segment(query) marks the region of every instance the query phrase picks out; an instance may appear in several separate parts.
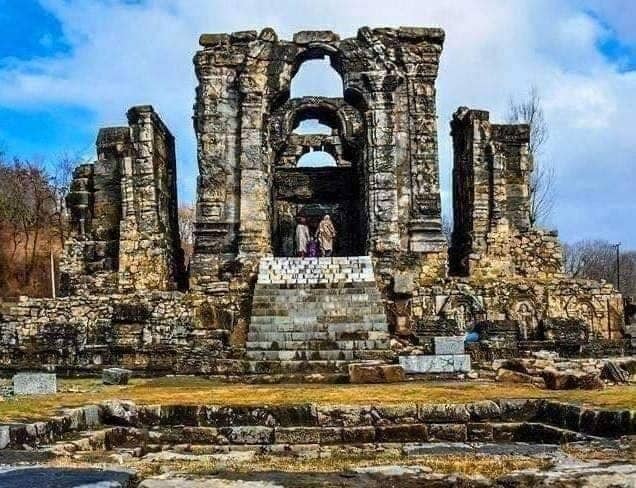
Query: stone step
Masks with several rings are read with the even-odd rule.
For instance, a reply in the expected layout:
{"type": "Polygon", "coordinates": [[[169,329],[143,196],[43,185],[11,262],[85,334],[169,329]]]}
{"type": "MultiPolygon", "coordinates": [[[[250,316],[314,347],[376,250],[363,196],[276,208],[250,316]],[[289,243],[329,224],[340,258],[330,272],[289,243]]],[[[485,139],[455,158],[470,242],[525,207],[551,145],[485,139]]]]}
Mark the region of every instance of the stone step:
{"type": "Polygon", "coordinates": [[[330,374],[337,373],[348,374],[348,367],[349,361],[338,361],[314,360],[310,361],[304,360],[289,361],[271,360],[252,360],[247,362],[250,374],[301,374],[305,375],[316,374],[330,374]]]}
{"type": "Polygon", "coordinates": [[[327,338],[323,340],[318,339],[298,340],[266,341],[254,341],[248,340],[246,347],[250,350],[282,351],[313,350],[319,351],[324,350],[342,350],[385,349],[389,348],[389,338],[387,337],[382,340],[331,340],[327,338]]]}
{"type": "Polygon", "coordinates": [[[277,293],[273,293],[265,295],[259,294],[255,294],[252,300],[252,304],[289,303],[341,303],[345,302],[349,303],[374,303],[382,299],[379,292],[368,292],[339,294],[335,293],[326,293],[322,294],[318,293],[289,294],[277,293]]]}
{"type": "Polygon", "coordinates": [[[250,325],[250,331],[257,333],[293,332],[317,332],[346,333],[378,331],[389,333],[386,323],[382,321],[365,323],[355,323],[349,322],[341,323],[319,324],[304,326],[300,323],[283,323],[277,320],[267,324],[258,324],[250,325]]]}
{"type": "Polygon", "coordinates": [[[317,361],[321,360],[334,361],[350,361],[376,359],[382,359],[387,360],[392,358],[392,352],[386,349],[372,350],[301,350],[291,351],[283,350],[279,351],[249,350],[246,351],[246,359],[250,360],[281,361],[317,361]]]}
{"type": "MultiPolygon", "coordinates": [[[[249,332],[248,337],[249,347],[256,343],[281,344],[295,342],[320,341],[320,342],[329,341],[332,343],[339,343],[342,341],[379,341],[377,349],[389,347],[387,341],[390,337],[388,333],[379,331],[361,332],[357,332],[351,333],[308,332],[282,332],[260,333],[249,332]]],[[[276,346],[275,349],[289,349],[286,347],[276,346]]],[[[263,349],[259,346],[258,349],[263,349]]]]}
{"type": "Polygon", "coordinates": [[[384,306],[378,302],[346,301],[339,302],[335,301],[319,302],[314,301],[308,302],[291,302],[286,304],[282,300],[275,303],[267,303],[269,304],[259,303],[253,304],[252,310],[260,312],[264,311],[273,310],[284,309],[288,312],[294,312],[298,313],[303,312],[307,312],[307,314],[340,312],[344,309],[353,311],[380,314],[384,313],[384,306]]]}

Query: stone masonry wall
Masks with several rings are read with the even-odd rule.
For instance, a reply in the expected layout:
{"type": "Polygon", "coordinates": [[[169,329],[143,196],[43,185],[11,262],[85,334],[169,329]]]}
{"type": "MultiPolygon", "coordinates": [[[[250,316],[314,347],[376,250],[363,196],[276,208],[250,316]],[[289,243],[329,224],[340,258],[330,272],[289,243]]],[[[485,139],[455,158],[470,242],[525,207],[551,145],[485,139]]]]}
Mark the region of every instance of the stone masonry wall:
{"type": "Polygon", "coordinates": [[[583,321],[587,327],[589,337],[600,337],[610,339],[622,339],[623,311],[622,297],[611,285],[585,280],[561,279],[542,283],[523,279],[493,280],[483,281],[450,278],[430,287],[417,287],[410,302],[411,318],[417,322],[433,323],[450,319],[456,323],[460,331],[465,332],[471,329],[474,324],[479,321],[516,322],[515,328],[520,339],[538,338],[540,325],[544,321],[554,319],[575,319],[583,321]]]}
{"type": "Polygon", "coordinates": [[[0,304],[0,363],[5,370],[39,369],[52,366],[58,373],[100,371],[104,367],[114,365],[132,369],[141,374],[182,373],[189,374],[241,372],[242,348],[234,349],[233,344],[244,331],[250,308],[250,298],[239,281],[229,284],[224,293],[208,296],[175,292],[149,292],[141,294],[75,296],[56,299],[24,299],[17,303],[0,304]]]}

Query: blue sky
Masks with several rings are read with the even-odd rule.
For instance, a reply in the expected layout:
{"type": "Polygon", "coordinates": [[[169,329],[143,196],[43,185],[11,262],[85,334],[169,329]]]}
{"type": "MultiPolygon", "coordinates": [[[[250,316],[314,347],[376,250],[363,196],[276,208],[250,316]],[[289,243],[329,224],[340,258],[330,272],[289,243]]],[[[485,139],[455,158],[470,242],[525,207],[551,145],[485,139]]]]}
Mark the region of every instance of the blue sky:
{"type": "MultiPolygon", "coordinates": [[[[361,25],[380,26],[418,25],[443,27],[447,34],[438,83],[440,162],[444,212],[450,214],[450,185],[451,155],[448,123],[453,111],[460,105],[489,110],[493,121],[503,120],[510,97],[520,97],[533,85],[539,88],[551,133],[543,155],[556,169],[556,207],[548,226],[558,228],[563,241],[597,238],[623,242],[626,247],[636,248],[636,197],[636,139],[634,135],[633,110],[636,105],[636,11],[633,0],[482,0],[431,1],[317,0],[311,2],[293,1],[239,0],[235,2],[200,0],[125,1],[121,0],[0,0],[0,146],[10,155],[51,160],[64,153],[93,158],[95,134],[100,126],[125,124],[125,112],[130,105],[152,103],[177,137],[180,198],[193,200],[197,170],[195,144],[191,121],[195,82],[192,63],[199,33],[257,29],[272,25],[283,39],[302,29],[332,29],[343,37],[353,35],[361,25]]],[[[337,75],[321,63],[306,64],[294,81],[293,94],[339,95],[341,88],[337,75]]]]}

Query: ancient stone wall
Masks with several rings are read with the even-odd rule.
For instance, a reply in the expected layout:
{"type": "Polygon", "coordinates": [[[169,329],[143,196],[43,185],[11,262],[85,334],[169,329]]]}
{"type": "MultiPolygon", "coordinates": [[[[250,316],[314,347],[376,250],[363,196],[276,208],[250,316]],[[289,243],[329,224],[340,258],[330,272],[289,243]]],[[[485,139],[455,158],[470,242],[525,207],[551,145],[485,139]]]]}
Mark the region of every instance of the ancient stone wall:
{"type": "Polygon", "coordinates": [[[94,163],[76,168],[67,203],[70,213],[73,232],[66,244],[61,266],[63,289],[68,294],[83,292],[103,294],[121,291],[176,289],[183,277],[183,258],[180,246],[177,217],[176,163],[173,137],[150,105],[131,108],[128,113],[129,126],[101,129],[97,141],[98,160],[94,163]]]}
{"type": "Polygon", "coordinates": [[[586,327],[584,340],[595,337],[614,339],[622,338],[623,313],[622,296],[610,285],[584,280],[561,279],[542,283],[523,279],[491,280],[484,281],[460,279],[447,279],[432,287],[416,287],[410,305],[411,317],[415,323],[421,322],[428,323],[432,328],[443,327],[438,321],[451,320],[458,326],[457,334],[471,330],[475,323],[482,321],[509,322],[518,339],[551,339],[544,336],[540,325],[554,319],[574,319],[582,321],[586,327]]]}
{"type": "Polygon", "coordinates": [[[177,372],[192,374],[209,373],[241,372],[241,363],[224,359],[241,359],[241,349],[234,350],[232,345],[245,326],[245,317],[249,316],[249,299],[241,286],[234,284],[223,293],[206,296],[176,292],[148,292],[136,294],[89,295],[66,297],[58,299],[24,299],[17,303],[0,304],[0,362],[4,370],[39,369],[50,364],[59,372],[99,371],[109,365],[117,365],[150,374],[177,372]]]}

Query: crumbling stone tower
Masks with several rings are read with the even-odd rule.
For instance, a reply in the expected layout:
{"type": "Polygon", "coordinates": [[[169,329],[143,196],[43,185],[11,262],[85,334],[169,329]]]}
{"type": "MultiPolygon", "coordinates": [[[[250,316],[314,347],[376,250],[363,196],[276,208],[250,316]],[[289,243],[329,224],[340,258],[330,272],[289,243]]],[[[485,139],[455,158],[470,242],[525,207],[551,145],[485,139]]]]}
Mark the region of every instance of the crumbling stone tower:
{"type": "Polygon", "coordinates": [[[67,202],[74,231],[67,243],[61,266],[63,291],[67,294],[81,292],[104,293],[176,289],[183,278],[183,256],[180,245],[177,216],[176,164],[174,138],[151,106],[136,106],[127,112],[129,126],[104,128],[100,130],[97,139],[97,162],[76,167],[67,202]]]}
{"type": "Polygon", "coordinates": [[[555,233],[530,228],[530,177],[532,170],[532,161],[529,152],[530,127],[526,124],[494,124],[490,122],[488,112],[460,107],[453,116],[451,125],[454,153],[453,182],[453,209],[454,225],[451,248],[449,253],[451,274],[466,276],[497,277],[551,278],[563,276],[563,261],[562,250],[555,233]]]}
{"type": "Polygon", "coordinates": [[[203,34],[200,39],[201,49],[194,58],[198,81],[194,121],[197,136],[199,168],[195,250],[191,265],[191,288],[211,291],[227,263],[238,258],[251,258],[280,253],[281,234],[289,223],[285,221],[285,205],[312,202],[335,202],[335,194],[344,196],[337,202],[355,211],[356,223],[348,222],[361,246],[347,253],[381,256],[416,253],[424,263],[445,263],[445,244],[442,236],[437,151],[435,84],[444,36],[442,29],[428,28],[372,29],[362,27],[355,38],[341,40],[331,31],[305,31],[296,33],[291,41],[280,40],[272,29],[224,34],[203,34]],[[290,100],[290,82],[304,61],[327,56],[343,82],[343,98],[310,97],[290,100]],[[289,166],[291,161],[312,146],[341,147],[348,163],[322,174],[289,166]],[[333,135],[297,138],[291,131],[308,118],[316,118],[333,128],[333,135]],[[325,192],[325,182],[337,182],[337,191],[325,192]],[[291,180],[300,185],[284,185],[291,180]]]}

